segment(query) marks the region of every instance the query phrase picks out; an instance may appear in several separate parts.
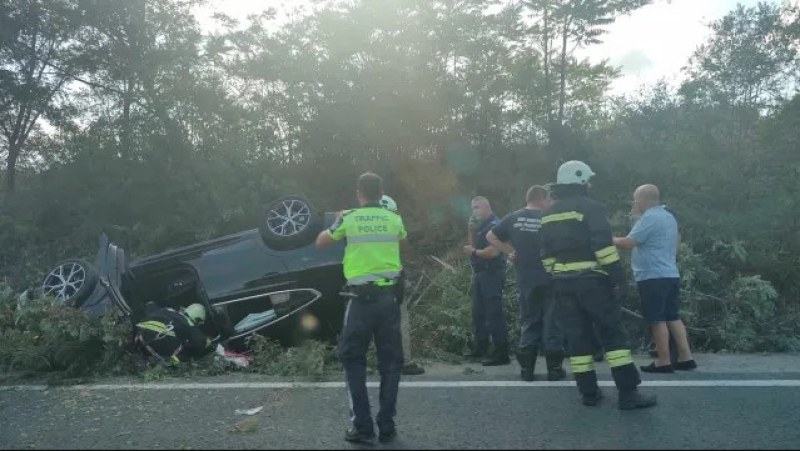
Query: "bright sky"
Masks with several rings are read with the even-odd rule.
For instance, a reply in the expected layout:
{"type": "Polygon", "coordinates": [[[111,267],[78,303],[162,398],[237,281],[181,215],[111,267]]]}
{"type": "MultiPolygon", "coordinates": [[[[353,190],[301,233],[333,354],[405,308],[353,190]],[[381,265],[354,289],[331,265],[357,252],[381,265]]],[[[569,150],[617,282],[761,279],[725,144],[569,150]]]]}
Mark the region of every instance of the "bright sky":
{"type": "MultiPolygon", "coordinates": [[[[655,0],[653,4],[642,8],[629,15],[620,18],[608,28],[609,32],[602,37],[603,43],[581,53],[595,62],[609,57],[611,64],[623,67],[621,77],[612,85],[612,94],[633,93],[644,85],[651,84],[663,78],[672,83],[678,82],[681,78],[681,69],[687,62],[696,47],[703,43],[709,35],[706,24],[722,17],[739,3],[749,6],[755,5],[759,0],[655,0]]],[[[213,22],[202,16],[216,9],[221,10],[242,20],[249,14],[258,13],[269,7],[275,8],[280,15],[307,4],[307,0],[212,0],[197,17],[206,29],[213,29],[213,22]]]]}

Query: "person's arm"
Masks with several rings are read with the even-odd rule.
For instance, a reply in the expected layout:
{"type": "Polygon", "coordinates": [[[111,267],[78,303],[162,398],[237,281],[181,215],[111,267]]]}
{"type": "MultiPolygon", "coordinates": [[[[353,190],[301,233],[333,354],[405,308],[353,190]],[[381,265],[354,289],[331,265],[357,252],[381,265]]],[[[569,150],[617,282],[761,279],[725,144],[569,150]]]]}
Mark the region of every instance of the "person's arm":
{"type": "Polygon", "coordinates": [[[550,248],[550,241],[549,237],[551,224],[544,221],[544,220],[549,214],[549,210],[543,213],[542,224],[539,232],[541,240],[540,241],[540,251],[542,264],[545,270],[548,274],[552,274],[556,260],[550,248]]]}
{"type": "Polygon", "coordinates": [[[337,215],[336,219],[332,225],[327,229],[320,232],[317,237],[315,242],[316,248],[325,248],[344,237],[344,229],[342,226],[344,219],[344,213],[340,211],[337,215]]]}
{"type": "Polygon", "coordinates": [[[614,237],[613,240],[615,246],[620,250],[631,250],[639,244],[638,242],[628,237],[614,237]]]}
{"type": "Polygon", "coordinates": [[[627,237],[614,237],[614,243],[617,248],[621,250],[631,250],[647,240],[651,234],[654,225],[651,216],[645,216],[643,215],[634,225],[627,237]]]}
{"type": "Polygon", "coordinates": [[[494,229],[488,232],[486,237],[488,242],[495,248],[507,255],[511,255],[515,252],[514,248],[508,243],[500,240],[494,232],[494,229]]]}
{"type": "Polygon", "coordinates": [[[612,238],[612,233],[610,225],[606,217],[604,209],[598,204],[593,204],[584,212],[584,216],[589,232],[590,247],[594,254],[596,260],[615,285],[620,286],[626,284],[626,278],[620,260],[620,256],[612,238]]]}
{"type": "Polygon", "coordinates": [[[315,244],[317,248],[324,248],[329,246],[333,244],[336,240],[334,240],[329,230],[326,229],[320,232],[316,239],[315,244]]]}
{"type": "Polygon", "coordinates": [[[496,257],[500,255],[500,251],[498,249],[491,245],[479,250],[475,249],[473,245],[468,245],[463,247],[463,252],[467,255],[473,255],[479,258],[484,259],[491,259],[496,257]]]}

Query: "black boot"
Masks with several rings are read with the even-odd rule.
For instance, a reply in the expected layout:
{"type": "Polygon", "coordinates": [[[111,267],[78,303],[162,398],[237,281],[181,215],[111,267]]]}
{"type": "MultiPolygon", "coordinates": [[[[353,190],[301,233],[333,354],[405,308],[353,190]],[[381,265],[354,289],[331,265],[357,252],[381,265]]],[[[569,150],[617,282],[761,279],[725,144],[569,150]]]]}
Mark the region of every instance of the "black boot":
{"type": "Polygon", "coordinates": [[[593,406],[597,405],[603,396],[598,386],[596,373],[593,370],[574,374],[577,386],[582,397],[582,403],[587,406],[593,406]]]}
{"type": "Polygon", "coordinates": [[[534,372],[538,351],[536,347],[525,347],[523,348],[519,348],[516,353],[516,357],[521,367],[521,379],[525,381],[534,381],[534,372]]]}
{"type": "Polygon", "coordinates": [[[547,377],[548,381],[558,381],[563,379],[566,377],[566,373],[563,368],[564,352],[553,352],[546,354],[547,370],[547,377]]]}
{"type": "Polygon", "coordinates": [[[635,389],[633,390],[619,390],[619,401],[618,408],[621,410],[631,410],[656,406],[657,400],[655,395],[645,395],[641,394],[635,389]]]}
{"type": "Polygon", "coordinates": [[[482,366],[496,366],[510,364],[509,351],[509,347],[507,343],[500,344],[495,344],[495,348],[494,351],[490,357],[482,362],[482,366]]]}
{"type": "Polygon", "coordinates": [[[485,357],[487,353],[488,347],[488,340],[479,340],[474,343],[473,350],[469,353],[465,354],[464,357],[471,359],[479,359],[485,357]]]}

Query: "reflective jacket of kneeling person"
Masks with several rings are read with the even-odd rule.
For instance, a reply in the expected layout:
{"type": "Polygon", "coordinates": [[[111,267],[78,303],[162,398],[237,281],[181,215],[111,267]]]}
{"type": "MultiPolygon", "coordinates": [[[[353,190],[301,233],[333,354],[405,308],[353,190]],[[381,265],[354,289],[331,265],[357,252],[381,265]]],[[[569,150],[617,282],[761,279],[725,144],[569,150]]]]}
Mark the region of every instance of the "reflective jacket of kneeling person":
{"type": "Polygon", "coordinates": [[[161,308],[150,304],[144,319],[135,326],[136,337],[135,342],[139,345],[149,354],[159,359],[164,363],[174,364],[193,358],[198,358],[207,354],[211,349],[211,340],[205,336],[200,327],[204,322],[206,317],[205,308],[200,304],[193,304],[179,311],[168,308],[161,308]]]}

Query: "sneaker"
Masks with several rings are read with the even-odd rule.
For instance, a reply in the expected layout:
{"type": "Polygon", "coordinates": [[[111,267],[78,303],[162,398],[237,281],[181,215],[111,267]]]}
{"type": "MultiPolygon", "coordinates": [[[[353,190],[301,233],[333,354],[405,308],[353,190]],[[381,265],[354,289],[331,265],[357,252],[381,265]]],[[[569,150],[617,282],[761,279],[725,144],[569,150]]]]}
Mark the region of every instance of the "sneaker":
{"type": "Polygon", "coordinates": [[[670,364],[661,366],[656,366],[655,362],[653,362],[649,365],[645,366],[641,366],[640,368],[642,372],[653,373],[674,373],[673,365],[670,364]]]}
{"type": "Polygon", "coordinates": [[[681,362],[675,362],[673,365],[675,370],[684,370],[684,371],[696,369],[697,365],[695,361],[692,359],[687,361],[681,362]]]}
{"type": "Polygon", "coordinates": [[[358,431],[355,427],[351,427],[346,431],[345,436],[345,440],[352,443],[373,444],[375,439],[374,431],[367,433],[358,431]]]}
{"type": "Polygon", "coordinates": [[[379,434],[378,440],[382,443],[388,443],[392,441],[397,437],[397,432],[396,430],[393,426],[391,429],[384,431],[380,431],[379,434]]]}

